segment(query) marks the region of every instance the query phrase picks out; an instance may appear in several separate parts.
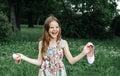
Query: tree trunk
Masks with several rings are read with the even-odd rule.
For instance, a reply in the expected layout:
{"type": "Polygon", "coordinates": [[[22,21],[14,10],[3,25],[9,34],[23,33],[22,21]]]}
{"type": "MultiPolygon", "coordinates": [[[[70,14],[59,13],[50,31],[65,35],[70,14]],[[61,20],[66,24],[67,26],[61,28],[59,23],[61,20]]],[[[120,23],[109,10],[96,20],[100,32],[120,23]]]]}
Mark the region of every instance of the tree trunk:
{"type": "Polygon", "coordinates": [[[16,34],[17,29],[18,30],[16,26],[16,22],[15,9],[15,1],[13,0],[8,0],[9,5],[10,17],[10,21],[12,29],[13,34],[16,34]]]}
{"type": "Polygon", "coordinates": [[[15,10],[13,6],[11,6],[11,12],[10,10],[11,14],[10,17],[10,21],[12,25],[12,29],[14,33],[17,31],[16,23],[15,14],[15,10]]]}
{"type": "Polygon", "coordinates": [[[28,26],[29,28],[33,28],[34,26],[33,25],[33,21],[32,23],[33,19],[32,16],[32,12],[28,12],[28,26]]]}
{"type": "Polygon", "coordinates": [[[16,22],[16,26],[19,31],[20,29],[20,5],[19,7],[20,1],[17,1],[15,7],[15,12],[16,22]]]}
{"type": "Polygon", "coordinates": [[[16,24],[15,13],[15,9],[13,5],[11,5],[10,8],[10,21],[12,25],[12,29],[13,33],[16,33],[17,29],[16,24]]]}
{"type": "Polygon", "coordinates": [[[39,25],[40,19],[40,15],[37,20],[37,25],[39,25]]]}

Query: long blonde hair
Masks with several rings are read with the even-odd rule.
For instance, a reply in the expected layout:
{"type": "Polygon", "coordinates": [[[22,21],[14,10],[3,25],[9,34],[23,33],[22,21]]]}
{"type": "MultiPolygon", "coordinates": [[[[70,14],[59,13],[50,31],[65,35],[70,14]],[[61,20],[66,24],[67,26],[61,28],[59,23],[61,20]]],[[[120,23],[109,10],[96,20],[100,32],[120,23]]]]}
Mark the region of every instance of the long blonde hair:
{"type": "Polygon", "coordinates": [[[59,25],[59,28],[60,30],[57,37],[57,41],[56,42],[61,39],[61,29],[59,20],[55,17],[54,16],[50,16],[47,18],[46,19],[44,23],[44,27],[42,41],[42,47],[41,52],[42,56],[44,51],[45,52],[47,49],[49,45],[50,37],[48,32],[50,27],[49,23],[50,24],[52,21],[56,21],[59,25]]]}

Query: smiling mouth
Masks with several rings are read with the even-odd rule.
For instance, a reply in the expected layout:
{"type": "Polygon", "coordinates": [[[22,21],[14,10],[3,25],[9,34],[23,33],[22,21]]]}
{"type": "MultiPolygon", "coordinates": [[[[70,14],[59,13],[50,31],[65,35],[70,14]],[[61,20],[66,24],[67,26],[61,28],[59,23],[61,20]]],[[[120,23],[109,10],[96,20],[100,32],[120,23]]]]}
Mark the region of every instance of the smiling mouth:
{"type": "Polygon", "coordinates": [[[58,32],[53,32],[51,33],[53,37],[54,35],[56,37],[58,34],[58,32]]]}
{"type": "Polygon", "coordinates": [[[53,35],[56,35],[58,33],[56,32],[52,32],[53,35]]]}

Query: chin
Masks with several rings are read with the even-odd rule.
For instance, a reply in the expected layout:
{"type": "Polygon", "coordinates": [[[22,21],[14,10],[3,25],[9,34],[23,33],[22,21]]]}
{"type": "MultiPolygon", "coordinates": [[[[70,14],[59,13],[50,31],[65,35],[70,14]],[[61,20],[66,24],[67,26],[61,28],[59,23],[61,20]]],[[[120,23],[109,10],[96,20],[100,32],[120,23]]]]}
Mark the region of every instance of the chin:
{"type": "Polygon", "coordinates": [[[56,39],[58,37],[56,36],[51,36],[52,39],[56,39]]]}
{"type": "Polygon", "coordinates": [[[53,37],[51,38],[56,39],[58,37],[53,37]]]}

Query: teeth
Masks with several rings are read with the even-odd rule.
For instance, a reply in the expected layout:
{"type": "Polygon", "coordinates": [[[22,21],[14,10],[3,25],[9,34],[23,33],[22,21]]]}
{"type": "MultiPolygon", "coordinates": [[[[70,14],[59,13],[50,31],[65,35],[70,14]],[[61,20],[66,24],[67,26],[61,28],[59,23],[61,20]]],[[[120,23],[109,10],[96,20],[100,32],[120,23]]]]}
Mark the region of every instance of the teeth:
{"type": "Polygon", "coordinates": [[[56,33],[51,33],[54,34],[58,34],[56,33]]]}

